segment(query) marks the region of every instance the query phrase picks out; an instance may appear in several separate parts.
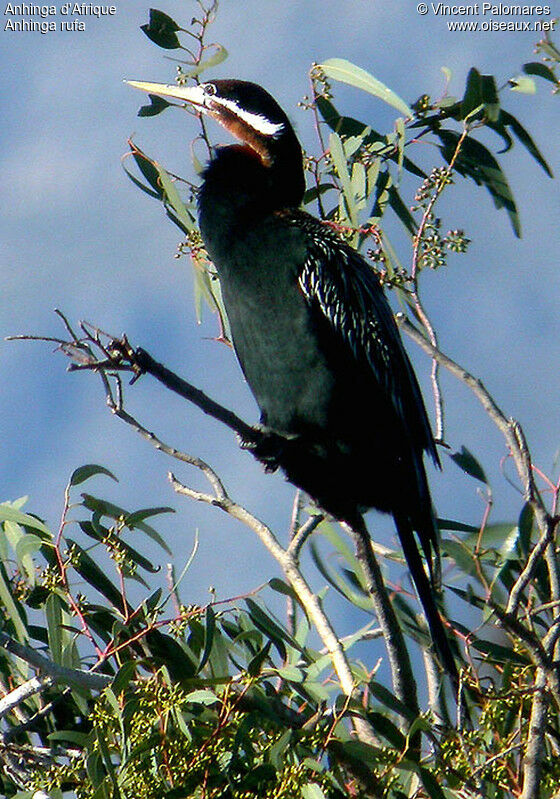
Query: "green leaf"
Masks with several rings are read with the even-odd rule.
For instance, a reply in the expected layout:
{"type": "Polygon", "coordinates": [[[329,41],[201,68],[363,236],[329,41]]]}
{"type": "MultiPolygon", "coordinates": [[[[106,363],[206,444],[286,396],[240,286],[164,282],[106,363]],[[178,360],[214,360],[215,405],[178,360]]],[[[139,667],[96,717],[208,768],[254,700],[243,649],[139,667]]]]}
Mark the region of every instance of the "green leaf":
{"type": "Polygon", "coordinates": [[[515,540],[518,535],[517,526],[511,522],[500,523],[486,524],[481,534],[480,529],[476,529],[463,539],[462,543],[472,551],[474,550],[475,546],[479,545],[481,550],[491,550],[495,552],[502,550],[505,541],[509,539],[513,534],[515,540]]]}
{"type": "Polygon", "coordinates": [[[338,58],[332,58],[319,65],[320,68],[328,78],[350,85],[379,98],[409,118],[414,116],[412,109],[397,95],[385,85],[366,71],[344,59],[338,58]]]}
{"type": "Polygon", "coordinates": [[[533,508],[529,503],[525,503],[520,513],[518,522],[519,536],[518,542],[521,556],[525,559],[529,554],[534,523],[534,512],[533,508]]]}
{"type": "Polygon", "coordinates": [[[164,49],[176,49],[182,47],[177,36],[177,31],[181,30],[180,26],[169,16],[163,12],[156,9],[150,9],[149,18],[149,24],[140,25],[142,31],[147,35],[149,39],[164,49]]]}
{"type": "Polygon", "coordinates": [[[179,681],[191,679],[195,676],[195,669],[192,656],[187,647],[183,646],[171,636],[161,633],[158,629],[153,629],[146,635],[145,640],[149,648],[152,658],[154,658],[157,664],[165,665],[174,681],[179,681]]]}
{"type": "Polygon", "coordinates": [[[295,666],[286,666],[277,669],[277,673],[281,678],[289,681],[295,683],[301,683],[305,679],[305,675],[303,671],[295,666]]]}
{"type": "Polygon", "coordinates": [[[412,710],[391,693],[386,687],[379,683],[372,681],[368,683],[371,694],[380,702],[388,708],[409,721],[413,721],[416,716],[415,712],[412,710]]]}
{"type": "Polygon", "coordinates": [[[196,690],[189,693],[185,696],[185,701],[191,703],[204,704],[202,705],[209,706],[220,701],[218,696],[212,691],[204,689],[196,690]]]}
{"type": "Polygon", "coordinates": [[[154,516],[169,513],[175,513],[175,509],[167,506],[160,506],[162,507],[157,507],[142,509],[126,515],[124,521],[125,525],[130,528],[136,528],[141,529],[140,524],[145,521],[145,520],[154,516]]]}
{"type": "Polygon", "coordinates": [[[151,197],[155,199],[160,199],[162,193],[154,191],[145,185],[132,174],[123,162],[123,168],[126,174],[133,183],[142,191],[147,194],[151,197]]]}
{"type": "Polygon", "coordinates": [[[113,693],[117,696],[126,689],[129,683],[135,676],[138,666],[138,664],[134,661],[126,661],[120,668],[115,677],[111,686],[113,693]]]}
{"type": "Polygon", "coordinates": [[[29,635],[26,625],[25,615],[20,603],[13,597],[7,576],[3,565],[0,563],[0,604],[4,606],[6,614],[14,628],[16,634],[20,642],[24,643],[28,641],[29,635]]]}
{"type": "MultiPolygon", "coordinates": [[[[31,585],[35,585],[35,565],[33,559],[33,555],[40,551],[43,543],[42,539],[33,534],[24,534],[20,539],[16,545],[15,552],[18,563],[27,576],[31,585]]],[[[6,525],[14,523],[6,522],[6,525]]]]}
{"type": "MultiPolygon", "coordinates": [[[[461,150],[455,161],[455,169],[459,174],[472,179],[479,185],[484,186],[492,196],[495,205],[498,209],[505,208],[510,219],[516,237],[521,237],[521,229],[516,205],[506,177],[497,161],[487,148],[473,138],[467,136],[463,141],[461,150]]],[[[440,149],[445,160],[450,163],[456,151],[459,140],[459,134],[454,131],[440,129],[436,131],[442,143],[440,149]]]]}
{"type": "Polygon", "coordinates": [[[280,737],[270,748],[268,754],[268,758],[271,763],[277,770],[281,770],[284,765],[286,754],[289,750],[289,746],[292,740],[292,731],[287,729],[280,737]]]}
{"type": "Polygon", "coordinates": [[[398,751],[403,751],[406,747],[406,741],[405,736],[401,733],[393,722],[386,716],[378,712],[367,712],[367,718],[371,723],[376,733],[382,736],[388,741],[390,745],[398,751]]]}
{"type": "Polygon", "coordinates": [[[113,792],[110,794],[112,799],[121,799],[121,794],[118,785],[118,779],[115,767],[112,760],[107,738],[102,732],[100,728],[96,726],[95,731],[97,742],[98,751],[100,752],[106,771],[107,771],[113,786],[113,792]]]}
{"type": "Polygon", "coordinates": [[[388,193],[389,204],[391,208],[396,214],[405,228],[411,236],[416,235],[417,229],[417,224],[408,207],[402,200],[398,191],[395,186],[392,185],[387,189],[388,193]]]}
{"type": "Polygon", "coordinates": [[[556,85],[558,82],[553,71],[545,64],[541,62],[530,62],[523,65],[523,70],[525,74],[538,76],[556,85]]]}
{"type": "Polygon", "coordinates": [[[159,173],[153,161],[147,156],[135,145],[131,151],[132,156],[138,168],[159,200],[163,200],[164,195],[159,180],[159,173]]]}
{"type": "Polygon", "coordinates": [[[70,479],[69,486],[75,486],[84,482],[94,475],[101,474],[108,476],[118,483],[118,480],[114,474],[104,467],[96,464],[89,464],[77,468],[73,473],[70,479]]]}
{"type": "Polygon", "coordinates": [[[353,196],[354,196],[357,210],[359,211],[364,209],[366,205],[366,170],[364,165],[359,162],[355,162],[352,166],[351,180],[353,196]]]}
{"type": "Polygon", "coordinates": [[[151,117],[159,114],[172,104],[159,95],[148,94],[150,105],[143,105],[139,110],[137,115],[140,117],[151,117]]]}
{"type": "Polygon", "coordinates": [[[500,110],[499,98],[494,77],[489,75],[482,75],[473,67],[469,72],[466,85],[465,93],[460,104],[460,110],[459,119],[473,118],[480,111],[478,115],[490,120],[496,120],[499,114],[500,110]]]}
{"type": "Polygon", "coordinates": [[[82,504],[89,510],[93,511],[101,516],[106,516],[117,521],[123,520],[129,526],[131,518],[134,525],[134,529],[140,530],[157,543],[170,555],[171,551],[163,539],[154,528],[144,522],[142,516],[146,518],[150,515],[167,512],[175,512],[170,508],[152,508],[131,513],[120,507],[112,503],[89,494],[84,493],[82,496],[82,504]]]}
{"type": "Polygon", "coordinates": [[[484,111],[486,119],[495,121],[498,117],[500,113],[500,104],[497,86],[494,77],[490,75],[480,75],[480,82],[481,97],[484,107],[484,111]]]}
{"type": "Polygon", "coordinates": [[[50,537],[51,533],[50,531],[43,522],[31,515],[23,513],[13,507],[8,503],[0,503],[0,522],[7,520],[22,525],[36,529],[46,534],[50,537]]]}
{"type": "Polygon", "coordinates": [[[207,606],[205,616],[204,639],[204,647],[200,662],[197,669],[198,674],[205,666],[210,656],[212,648],[216,627],[215,614],[211,606],[207,606]]]}
{"type": "Polygon", "coordinates": [[[85,748],[88,741],[88,734],[72,730],[58,730],[47,735],[48,741],[63,741],[74,744],[80,748],[85,748]]]}
{"type": "Polygon", "coordinates": [[[284,641],[289,641],[293,646],[296,643],[278,624],[275,620],[270,617],[257,603],[250,599],[246,599],[245,602],[249,610],[249,614],[252,621],[258,629],[262,631],[275,645],[281,657],[286,659],[286,653],[284,641]]]}
{"type": "Polygon", "coordinates": [[[500,121],[506,126],[510,127],[512,132],[544,170],[552,179],[553,172],[544,158],[541,154],[534,141],[527,131],[516,118],[507,112],[502,110],[500,117],[500,121]]]}
{"type": "Polygon", "coordinates": [[[405,120],[400,116],[395,123],[395,127],[397,135],[397,162],[399,174],[402,170],[404,159],[404,148],[406,143],[405,132],[405,120]]]}
{"type": "Polygon", "coordinates": [[[311,554],[315,564],[320,573],[337,592],[355,606],[367,611],[371,611],[372,606],[370,597],[362,595],[354,591],[340,575],[328,567],[322,558],[317,547],[311,543],[311,554]]]}
{"type": "Polygon", "coordinates": [[[93,587],[98,591],[119,611],[123,613],[123,599],[121,593],[106,575],[104,571],[98,566],[88,553],[79,546],[75,541],[68,539],[68,545],[72,547],[74,552],[73,566],[78,573],[93,587]]]}
{"type": "Polygon", "coordinates": [[[445,795],[439,783],[431,772],[423,767],[418,767],[419,775],[425,789],[430,799],[446,799],[445,795]]]}
{"type": "Polygon", "coordinates": [[[278,578],[271,578],[268,582],[269,587],[273,590],[284,595],[289,597],[293,599],[297,599],[297,596],[293,588],[282,580],[278,578]]]}
{"type": "Polygon", "coordinates": [[[523,666],[530,665],[531,661],[520,653],[509,647],[493,642],[476,638],[474,641],[471,641],[471,645],[476,649],[483,654],[488,655],[494,660],[501,663],[507,663],[514,662],[523,666]]]}
{"type": "Polygon", "coordinates": [[[441,540],[441,549],[442,555],[449,557],[454,561],[462,573],[471,576],[481,583],[480,569],[477,565],[470,550],[464,544],[448,539],[441,540]]]}
{"type": "Polygon", "coordinates": [[[468,74],[466,84],[465,91],[461,103],[461,113],[460,118],[464,119],[477,109],[482,105],[482,100],[480,84],[480,73],[475,68],[471,68],[468,74]]]}
{"type": "Polygon", "coordinates": [[[437,518],[438,530],[446,530],[464,532],[478,534],[480,529],[479,527],[452,520],[437,518]]]}
{"type": "Polygon", "coordinates": [[[329,149],[334,168],[341,182],[343,196],[348,218],[352,226],[357,227],[358,222],[357,217],[357,211],[354,200],[354,194],[353,190],[345,153],[341,138],[334,131],[329,138],[329,149]]]}
{"type": "Polygon", "coordinates": [[[191,68],[183,71],[183,75],[186,77],[197,77],[205,71],[218,65],[227,59],[228,55],[228,50],[220,44],[213,44],[215,51],[213,55],[197,64],[191,68]]]}
{"type": "Polygon", "coordinates": [[[45,613],[47,624],[49,647],[53,661],[58,664],[62,663],[63,632],[62,627],[62,600],[58,595],[51,593],[48,598],[45,607],[45,613]]]}
{"type": "Polygon", "coordinates": [[[325,795],[323,791],[319,785],[315,783],[306,783],[301,786],[301,793],[302,799],[326,799],[325,795]]]}
{"type": "Polygon", "coordinates": [[[190,213],[181,199],[174,182],[168,173],[157,162],[153,162],[158,172],[165,195],[165,200],[168,202],[185,232],[190,232],[196,229],[194,216],[190,213]]]}
{"type": "Polygon", "coordinates": [[[520,75],[512,78],[507,82],[510,84],[512,91],[514,91],[525,94],[536,94],[536,86],[535,82],[531,77],[520,75]]]}
{"type": "Polygon", "coordinates": [[[474,456],[466,447],[462,446],[460,451],[450,454],[449,457],[464,471],[471,476],[487,485],[488,483],[486,476],[482,467],[474,456]]]}
{"type": "Polygon", "coordinates": [[[272,648],[273,641],[269,640],[253,658],[249,662],[247,666],[247,672],[251,677],[255,677],[259,676],[262,670],[264,662],[269,658],[271,648],[272,648]]]}

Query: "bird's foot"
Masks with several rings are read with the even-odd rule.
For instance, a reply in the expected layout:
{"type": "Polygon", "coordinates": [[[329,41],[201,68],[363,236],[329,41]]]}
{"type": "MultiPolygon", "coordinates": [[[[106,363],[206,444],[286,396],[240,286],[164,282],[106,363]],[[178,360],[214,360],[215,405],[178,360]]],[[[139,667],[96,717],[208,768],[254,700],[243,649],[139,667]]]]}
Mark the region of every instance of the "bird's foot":
{"type": "Polygon", "coordinates": [[[240,439],[240,444],[242,448],[248,450],[257,460],[263,464],[266,472],[271,473],[276,471],[282,466],[287,446],[291,439],[288,437],[269,428],[260,426],[253,427],[254,437],[250,440],[244,438],[240,439]]]}

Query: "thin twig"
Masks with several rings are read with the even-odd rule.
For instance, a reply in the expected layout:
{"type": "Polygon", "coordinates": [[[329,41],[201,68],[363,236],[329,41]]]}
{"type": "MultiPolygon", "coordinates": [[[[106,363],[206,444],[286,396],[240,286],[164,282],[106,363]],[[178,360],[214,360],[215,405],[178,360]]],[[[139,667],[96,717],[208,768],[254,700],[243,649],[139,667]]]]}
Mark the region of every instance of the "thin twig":
{"type": "Polygon", "coordinates": [[[318,513],[309,517],[305,523],[296,531],[289,544],[287,551],[297,561],[300,555],[301,549],[308,537],[312,534],[325,518],[323,513],[318,513]]]}

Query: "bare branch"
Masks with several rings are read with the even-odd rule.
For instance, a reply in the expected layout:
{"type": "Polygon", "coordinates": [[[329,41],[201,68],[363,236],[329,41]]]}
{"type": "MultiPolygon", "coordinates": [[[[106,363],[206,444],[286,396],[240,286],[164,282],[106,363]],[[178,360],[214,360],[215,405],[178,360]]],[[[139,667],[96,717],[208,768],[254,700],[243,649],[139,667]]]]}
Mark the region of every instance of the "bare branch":
{"type": "Polygon", "coordinates": [[[547,677],[543,669],[537,669],[535,683],[536,693],[533,699],[529,724],[528,738],[523,759],[523,788],[520,799],[538,799],[540,792],[542,761],[544,754],[547,714],[549,699],[546,689],[547,677]]]}
{"type": "Polygon", "coordinates": [[[92,690],[101,691],[111,683],[111,677],[82,670],[68,668],[57,664],[40,654],[30,647],[20,643],[12,638],[4,632],[0,631],[0,647],[42,671],[55,682],[74,687],[84,687],[92,690]]]}
{"type": "MultiPolygon", "coordinates": [[[[506,417],[482,382],[430,343],[421,332],[414,327],[403,315],[399,314],[396,319],[400,327],[433,358],[470,389],[477,398],[491,420],[501,432],[512,455],[523,490],[525,499],[532,506],[541,536],[535,545],[521,574],[518,578],[510,593],[506,614],[510,615],[516,612],[524,590],[532,578],[539,561],[551,540],[558,520],[549,514],[534,479],[531,455],[522,428],[516,420],[506,417]]],[[[560,592],[560,574],[558,574],[558,589],[560,592]]]]}
{"type": "Polygon", "coordinates": [[[40,677],[34,677],[20,685],[11,691],[5,696],[0,699],[0,719],[17,707],[28,698],[54,685],[56,681],[52,676],[44,675],[40,677]]]}
{"type": "MultiPolygon", "coordinates": [[[[287,579],[314,625],[329,654],[343,692],[347,696],[352,696],[356,688],[350,665],[343,648],[328,618],[299,568],[293,554],[282,547],[269,527],[262,522],[242,506],[233,501],[226,493],[222,498],[193,490],[181,484],[174,476],[170,475],[171,482],[176,491],[193,499],[217,506],[225,512],[237,519],[254,532],[281,567],[287,579]]],[[[375,745],[377,741],[368,722],[358,717],[353,717],[352,722],[359,740],[375,745]]]]}
{"type": "Polygon", "coordinates": [[[392,674],[393,688],[398,699],[415,713],[419,714],[416,683],[404,637],[388,595],[380,568],[372,548],[369,533],[362,518],[361,524],[351,525],[344,522],[342,525],[354,542],[357,558],[363,568],[369,593],[371,597],[379,623],[382,629],[392,674]]]}
{"type": "Polygon", "coordinates": [[[292,538],[288,547],[287,552],[297,561],[303,546],[308,537],[312,534],[325,518],[324,514],[318,513],[309,517],[306,521],[295,533],[292,538]]]}

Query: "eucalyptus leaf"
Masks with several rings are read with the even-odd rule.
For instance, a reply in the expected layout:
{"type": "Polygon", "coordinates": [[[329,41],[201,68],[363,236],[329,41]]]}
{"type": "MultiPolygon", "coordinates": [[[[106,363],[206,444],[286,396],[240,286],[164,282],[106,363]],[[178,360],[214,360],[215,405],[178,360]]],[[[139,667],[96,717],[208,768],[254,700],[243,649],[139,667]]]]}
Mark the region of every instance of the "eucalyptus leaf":
{"type": "Polygon", "coordinates": [[[0,522],[7,520],[22,525],[36,529],[50,536],[51,535],[50,531],[46,525],[34,516],[22,512],[13,507],[8,503],[0,503],[0,522]]]}
{"type": "Polygon", "coordinates": [[[508,80],[512,90],[524,94],[536,94],[536,85],[534,80],[530,77],[526,75],[520,75],[508,80]]]}
{"type": "Polygon", "coordinates": [[[538,76],[556,85],[558,82],[553,71],[548,66],[542,62],[531,62],[523,64],[523,70],[525,74],[538,76]]]}
{"type": "Polygon", "coordinates": [[[407,117],[412,118],[414,114],[410,106],[384,84],[365,70],[344,59],[338,58],[332,58],[318,65],[328,78],[353,86],[381,99],[407,117]]]}
{"type": "Polygon", "coordinates": [[[80,484],[91,478],[93,476],[101,474],[102,475],[108,476],[118,483],[118,480],[112,472],[103,466],[95,464],[87,464],[76,469],[72,475],[69,482],[70,486],[75,486],[80,484]]]}
{"type": "Polygon", "coordinates": [[[181,30],[180,26],[169,16],[163,12],[152,8],[149,13],[149,23],[140,26],[141,30],[145,33],[148,38],[163,49],[177,49],[182,46],[177,36],[177,32],[181,30]]]}

